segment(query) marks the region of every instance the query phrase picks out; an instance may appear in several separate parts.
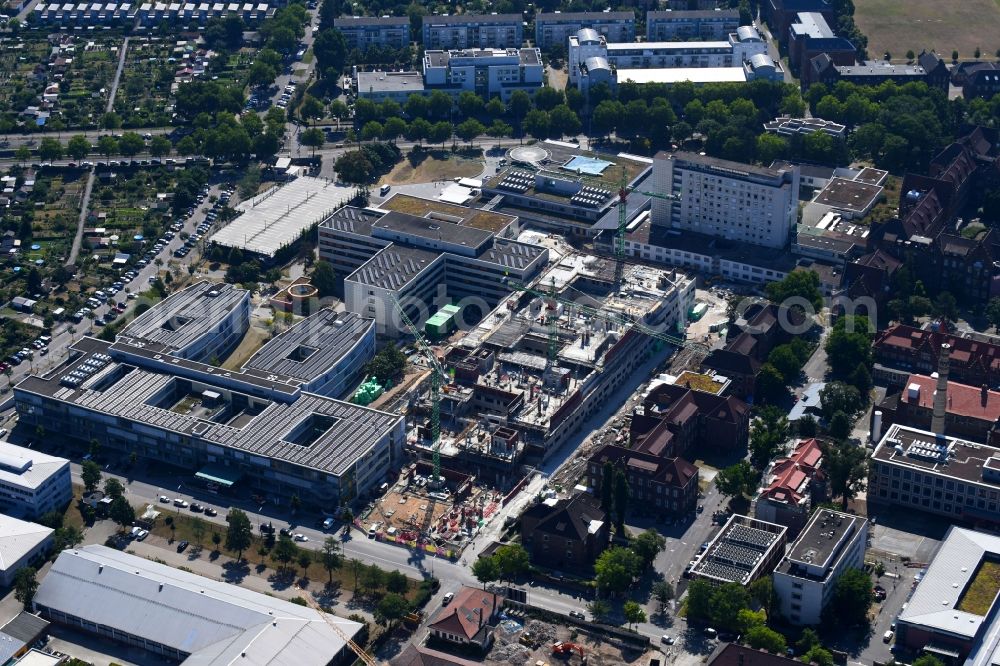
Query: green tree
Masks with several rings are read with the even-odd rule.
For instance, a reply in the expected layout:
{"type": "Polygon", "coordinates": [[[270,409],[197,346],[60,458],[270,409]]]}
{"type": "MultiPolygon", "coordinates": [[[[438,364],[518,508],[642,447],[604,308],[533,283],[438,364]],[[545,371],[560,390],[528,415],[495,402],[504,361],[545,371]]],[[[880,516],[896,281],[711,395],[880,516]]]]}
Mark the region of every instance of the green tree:
{"type": "Polygon", "coordinates": [[[424,137],[431,143],[444,145],[448,140],[452,138],[454,131],[453,125],[447,121],[441,121],[431,125],[420,117],[411,124],[416,124],[419,120],[426,126],[426,130],[424,137]]]}
{"type": "Polygon", "coordinates": [[[856,446],[846,440],[823,445],[824,467],[829,481],[831,494],[836,497],[841,497],[841,507],[845,511],[850,500],[854,498],[863,487],[867,474],[867,456],[865,448],[856,446]]]}
{"type": "Polygon", "coordinates": [[[837,440],[843,440],[849,438],[852,427],[852,420],[844,411],[836,411],[830,421],[828,431],[830,436],[837,440]]]}
{"type": "Polygon", "coordinates": [[[706,622],[711,620],[712,610],[712,603],[713,587],[706,581],[700,578],[691,582],[688,587],[686,601],[686,607],[687,617],[691,620],[706,622]]]}
{"type": "Polygon", "coordinates": [[[37,571],[32,567],[22,567],[16,571],[13,584],[16,600],[22,603],[23,607],[31,611],[33,599],[37,591],[39,584],[37,580],[37,571]]]}
{"type": "Polygon", "coordinates": [[[814,629],[810,628],[804,628],[799,639],[796,643],[796,648],[799,653],[802,654],[808,653],[813,647],[820,645],[819,637],[814,629]]]}
{"type": "Polygon", "coordinates": [[[505,137],[512,135],[513,129],[510,125],[498,119],[496,119],[487,130],[488,135],[497,139],[497,147],[500,148],[500,140],[505,137]]]}
{"type": "Polygon", "coordinates": [[[850,415],[856,414],[864,405],[861,395],[857,388],[844,382],[834,381],[826,384],[820,392],[820,398],[823,415],[826,419],[831,419],[835,413],[840,412],[850,415]]]}
{"type": "Polygon", "coordinates": [[[227,517],[228,525],[226,535],[226,550],[237,552],[237,561],[242,560],[242,552],[251,546],[252,540],[252,525],[246,513],[237,508],[233,508],[228,512],[227,517]]]}
{"type": "Polygon", "coordinates": [[[548,113],[539,109],[535,109],[528,112],[525,117],[523,123],[524,130],[529,134],[537,139],[544,139],[548,138],[551,128],[551,121],[548,113]]]}
{"type": "Polygon", "coordinates": [[[320,297],[332,296],[336,290],[336,273],[331,263],[322,259],[315,262],[312,272],[310,276],[310,281],[317,290],[320,297]]]}
{"type": "Polygon", "coordinates": [[[770,363],[765,362],[761,367],[756,380],[756,390],[762,402],[770,402],[778,400],[783,396],[787,395],[788,391],[785,378],[782,374],[775,366],[770,363]]]}
{"type": "Polygon", "coordinates": [[[194,540],[197,545],[201,547],[204,536],[207,530],[205,523],[205,521],[198,517],[194,517],[191,522],[191,529],[194,540]]]}
{"type": "Polygon", "coordinates": [[[499,572],[500,580],[505,581],[512,581],[527,571],[530,565],[528,552],[519,544],[511,544],[502,546],[495,551],[494,556],[496,560],[499,572]]]}
{"type": "Polygon", "coordinates": [[[811,438],[816,436],[818,428],[817,420],[810,414],[806,414],[797,422],[797,432],[800,437],[805,438],[811,438]]]}
{"type": "Polygon", "coordinates": [[[469,118],[476,117],[483,113],[485,105],[484,101],[479,95],[472,91],[465,91],[460,93],[457,102],[457,106],[459,111],[464,117],[469,118]]]}
{"type": "Polygon", "coordinates": [[[1000,328],[1000,297],[992,297],[989,301],[986,307],[985,312],[987,319],[994,328],[1000,328]]]}
{"type": "Polygon", "coordinates": [[[500,573],[497,561],[492,557],[480,557],[473,563],[472,572],[478,581],[483,584],[484,591],[488,583],[498,580],[500,573]]]}
{"type": "Polygon", "coordinates": [[[716,487],[722,495],[733,498],[740,498],[753,491],[758,477],[748,461],[743,460],[718,472],[715,479],[716,487]]]}
{"type": "Polygon", "coordinates": [[[787,416],[780,408],[773,406],[767,406],[759,410],[751,426],[750,445],[751,461],[756,469],[763,469],[788,438],[788,427],[787,416]]]}
{"type": "Polygon", "coordinates": [[[372,564],[364,568],[361,577],[361,583],[364,589],[368,591],[369,595],[373,595],[379,591],[385,584],[385,574],[376,564],[372,564]]]}
{"type": "Polygon", "coordinates": [[[318,75],[322,78],[331,78],[336,79],[343,70],[347,58],[348,50],[347,44],[342,32],[332,27],[318,31],[315,36],[313,47],[313,53],[316,60],[318,75]]]}
{"type": "Polygon", "coordinates": [[[384,385],[403,373],[407,364],[407,358],[397,346],[390,342],[383,347],[368,363],[365,368],[365,373],[374,377],[384,385]]]}
{"type": "Polygon", "coordinates": [[[98,138],[98,153],[107,157],[118,153],[118,140],[111,136],[107,135],[98,138]]]}
{"type": "Polygon", "coordinates": [[[74,548],[83,541],[83,535],[79,528],[72,525],[62,526],[55,530],[54,537],[54,549],[57,553],[69,548],[74,548]]]}
{"type": "MultiPolygon", "coordinates": [[[[300,132],[299,141],[303,145],[312,148],[312,155],[315,156],[316,149],[322,147],[325,142],[325,135],[322,129],[313,127],[300,132]]],[[[381,134],[381,126],[379,126],[375,139],[381,134]]]]}
{"type": "Polygon", "coordinates": [[[558,105],[564,103],[564,97],[563,92],[548,86],[544,86],[535,91],[534,102],[535,108],[544,111],[550,111],[558,105]]]}
{"type": "Polygon", "coordinates": [[[498,118],[506,113],[506,107],[499,97],[493,96],[486,105],[485,108],[486,113],[492,118],[498,118]]]}
{"type": "Polygon", "coordinates": [[[802,660],[807,663],[817,666],[833,666],[834,662],[832,654],[821,646],[817,644],[810,648],[807,652],[803,654],[802,660]]]}
{"type": "Polygon", "coordinates": [[[674,590],[670,583],[664,580],[657,580],[652,587],[652,598],[656,600],[659,605],[659,609],[660,613],[664,613],[668,602],[674,597],[674,590]]]}
{"type": "Polygon", "coordinates": [[[374,141],[380,139],[383,133],[383,127],[381,123],[374,120],[369,121],[362,127],[360,136],[362,140],[374,141]]]}
{"type": "Polygon", "coordinates": [[[77,135],[72,136],[67,145],[67,151],[70,156],[77,160],[81,160],[88,155],[91,149],[90,141],[83,135],[77,135]]]}
{"type": "Polygon", "coordinates": [[[943,661],[932,655],[926,654],[917,658],[913,661],[912,666],[944,666],[943,661]]]}
{"type": "Polygon", "coordinates": [[[594,564],[596,585],[601,591],[612,593],[622,593],[632,585],[634,578],[640,574],[642,569],[642,560],[633,550],[619,546],[612,546],[600,554],[594,564]]]}
{"type": "Polygon", "coordinates": [[[582,125],[578,115],[570,107],[565,104],[559,104],[552,109],[549,114],[551,128],[554,133],[560,136],[567,136],[571,137],[576,136],[580,132],[582,125]]]}
{"type": "Polygon", "coordinates": [[[388,117],[383,125],[382,139],[395,143],[399,137],[403,136],[406,132],[407,126],[406,122],[400,117],[388,117]]]}
{"type": "Polygon", "coordinates": [[[631,629],[632,625],[647,621],[644,609],[636,601],[630,600],[624,603],[623,608],[623,615],[628,625],[628,628],[631,629]]]}
{"type": "Polygon", "coordinates": [[[220,533],[213,531],[211,538],[214,550],[218,552],[220,544],[222,543],[222,537],[220,533]]]}
{"type": "Polygon", "coordinates": [[[587,608],[594,620],[599,621],[603,620],[611,611],[610,605],[604,600],[599,598],[596,598],[588,604],[587,608]]]}
{"type": "Polygon", "coordinates": [[[822,308],[822,293],[819,286],[819,276],[815,271],[807,270],[794,270],[782,280],[768,283],[765,288],[768,299],[775,303],[802,310],[804,308],[801,301],[808,303],[816,313],[822,308]]]}
{"type": "Polygon", "coordinates": [[[835,618],[838,626],[848,627],[868,624],[868,612],[872,599],[873,584],[868,574],[861,569],[850,569],[840,576],[835,584],[830,601],[825,609],[829,618],[835,618]]]}
{"type": "Polygon", "coordinates": [[[113,499],[124,496],[125,488],[121,481],[115,477],[110,477],[105,480],[103,489],[105,495],[113,499]]]}
{"type": "Polygon", "coordinates": [[[649,528],[631,540],[629,546],[641,560],[643,568],[649,568],[652,564],[656,557],[666,546],[666,540],[653,528],[649,528]]]}
{"type": "Polygon", "coordinates": [[[169,155],[172,149],[172,145],[169,139],[161,135],[157,135],[151,139],[149,147],[150,153],[155,157],[161,157],[169,155]]]}
{"type": "Polygon", "coordinates": [[[482,123],[475,119],[469,118],[456,127],[456,135],[467,143],[471,143],[478,136],[485,133],[486,129],[482,123]]]}
{"type": "Polygon", "coordinates": [[[118,140],[119,150],[123,155],[131,157],[141,152],[145,147],[145,143],[142,137],[135,132],[125,132],[118,140]]]}
{"type": "Polygon", "coordinates": [[[298,548],[289,536],[281,534],[273,549],[271,555],[273,559],[279,563],[282,570],[290,563],[296,559],[298,554],[298,548]]]}
{"type": "Polygon", "coordinates": [[[97,489],[100,484],[102,477],[100,466],[92,460],[85,460],[81,466],[81,479],[87,492],[92,492],[97,489]]]}
{"type": "Polygon", "coordinates": [[[63,149],[62,145],[56,138],[46,137],[41,140],[39,145],[38,152],[40,159],[47,161],[51,161],[61,159],[63,155],[63,149]]]}
{"type": "Polygon", "coordinates": [[[874,332],[869,321],[866,317],[851,316],[843,316],[838,319],[830,333],[825,344],[825,349],[831,369],[835,376],[845,378],[856,369],[858,364],[863,363],[867,368],[872,366],[871,346],[874,332]]]}
{"type": "Polygon", "coordinates": [[[325,105],[318,99],[310,94],[306,94],[298,110],[300,118],[306,122],[314,122],[323,118],[325,114],[325,105]]]}
{"type": "Polygon", "coordinates": [[[24,145],[20,145],[15,151],[15,159],[23,166],[31,157],[31,153],[30,148],[24,145]]]}
{"type": "Polygon", "coordinates": [[[942,291],[937,294],[933,301],[932,313],[937,317],[947,319],[954,321],[958,319],[958,314],[957,301],[954,295],[947,291],[942,291]]]}
{"type": "Polygon", "coordinates": [[[749,608],[750,600],[748,591],[740,583],[728,583],[718,587],[713,591],[711,599],[711,618],[714,626],[731,631],[737,631],[739,627],[739,611],[749,608]]]}
{"type": "Polygon", "coordinates": [[[403,573],[397,570],[392,570],[387,573],[386,578],[386,588],[389,593],[405,594],[409,588],[409,580],[403,573]]]}
{"type": "Polygon", "coordinates": [[[377,606],[377,613],[389,622],[390,626],[396,621],[403,617],[410,612],[410,606],[404,597],[398,594],[389,592],[379,602],[377,606]]]}
{"type": "Polygon", "coordinates": [[[328,573],[328,584],[332,584],[332,577],[334,570],[339,569],[342,565],[343,561],[340,544],[335,537],[329,536],[324,540],[319,560],[323,567],[328,573]]]}
{"type": "Polygon", "coordinates": [[[135,512],[132,506],[123,496],[119,496],[112,501],[109,507],[109,517],[123,530],[135,522],[135,512]]]}
{"type": "Polygon", "coordinates": [[[297,558],[298,565],[303,569],[303,578],[308,577],[308,567],[313,563],[313,557],[311,551],[304,549],[300,549],[297,558]]]}
{"type": "Polygon", "coordinates": [[[786,642],[783,636],[779,633],[765,626],[756,626],[748,631],[746,637],[747,643],[752,647],[756,649],[762,649],[774,654],[784,654],[787,648],[786,642]]]}

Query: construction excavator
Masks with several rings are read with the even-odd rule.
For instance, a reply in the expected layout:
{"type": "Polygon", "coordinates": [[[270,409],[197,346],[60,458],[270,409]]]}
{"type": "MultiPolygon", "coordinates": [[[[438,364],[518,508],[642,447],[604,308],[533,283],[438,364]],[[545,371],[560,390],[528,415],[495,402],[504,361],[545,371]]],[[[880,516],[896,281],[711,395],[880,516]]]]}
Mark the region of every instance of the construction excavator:
{"type": "Polygon", "coordinates": [[[565,656],[571,655],[574,651],[578,653],[585,664],[586,662],[586,657],[584,648],[578,644],[566,641],[558,641],[552,645],[552,655],[565,656]]]}

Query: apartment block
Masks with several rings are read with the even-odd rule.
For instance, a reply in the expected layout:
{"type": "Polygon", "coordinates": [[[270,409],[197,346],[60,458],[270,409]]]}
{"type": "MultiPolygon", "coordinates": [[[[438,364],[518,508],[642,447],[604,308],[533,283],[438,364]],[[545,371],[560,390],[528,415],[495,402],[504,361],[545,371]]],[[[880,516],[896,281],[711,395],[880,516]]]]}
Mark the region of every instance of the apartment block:
{"type": "Polygon", "coordinates": [[[524,39],[523,21],[520,14],[497,14],[481,15],[460,14],[447,16],[423,16],[422,31],[424,49],[447,50],[455,49],[518,48],[522,46],[524,39]]]}
{"type": "Polygon", "coordinates": [[[779,601],[782,615],[795,625],[815,625],[820,623],[823,610],[827,604],[840,577],[850,569],[863,569],[867,537],[868,521],[861,517],[823,508],[815,512],[809,522],[779,564],[772,576],[774,591],[779,601]]]}
{"type": "Polygon", "coordinates": [[[797,220],[799,187],[799,172],[796,167],[773,169],[724,160],[688,152],[660,153],[655,156],[652,179],[653,191],[677,195],[678,200],[652,199],[652,225],[682,231],[695,232],[735,242],[780,249],[787,245],[797,220]]]}
{"type": "Polygon", "coordinates": [[[646,18],[646,42],[698,40],[723,40],[740,26],[740,17],[738,9],[717,9],[713,10],[682,10],[648,11],[646,18]]]}
{"type": "Polygon", "coordinates": [[[335,19],[334,26],[343,34],[349,48],[363,52],[372,47],[381,47],[402,48],[410,43],[410,22],[407,16],[397,17],[385,16],[387,17],[344,17],[335,19]]]}
{"type": "Polygon", "coordinates": [[[428,92],[439,89],[454,95],[468,90],[485,98],[497,96],[506,102],[514,91],[521,90],[530,94],[542,86],[544,69],[539,48],[523,48],[491,49],[443,50],[425,50],[423,61],[424,85],[428,92]]]}
{"type": "Polygon", "coordinates": [[[611,42],[633,42],[636,36],[634,12],[630,11],[616,11],[614,12],[603,12],[537,13],[535,20],[535,46],[542,49],[547,49],[557,45],[567,46],[567,38],[584,28],[591,28],[611,42]]]}
{"type": "Polygon", "coordinates": [[[3,441],[0,445],[0,510],[9,515],[35,519],[52,510],[62,511],[72,499],[72,485],[68,460],[3,441]]]}

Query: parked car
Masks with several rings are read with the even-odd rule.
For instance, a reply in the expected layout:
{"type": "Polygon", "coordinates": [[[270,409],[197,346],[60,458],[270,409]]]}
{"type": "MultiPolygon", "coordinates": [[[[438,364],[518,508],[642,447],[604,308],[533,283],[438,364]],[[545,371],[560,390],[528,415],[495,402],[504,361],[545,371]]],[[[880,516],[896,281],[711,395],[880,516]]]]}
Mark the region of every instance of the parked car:
{"type": "Polygon", "coordinates": [[[173,505],[182,508],[188,508],[190,503],[180,498],[173,499],[173,505]]]}
{"type": "Polygon", "coordinates": [[[196,512],[196,513],[204,511],[204,507],[201,505],[197,503],[192,503],[189,508],[192,512],[196,512]]]}
{"type": "Polygon", "coordinates": [[[184,541],[179,542],[177,546],[177,552],[180,553],[187,549],[188,545],[189,547],[189,542],[186,540],[182,540],[184,541]]]}
{"type": "Polygon", "coordinates": [[[450,604],[453,600],[455,595],[451,592],[445,594],[442,600],[442,606],[446,606],[450,604]]]}
{"type": "Polygon", "coordinates": [[[293,536],[293,540],[299,542],[308,542],[309,540],[307,536],[301,533],[295,533],[293,536]]]}
{"type": "Polygon", "coordinates": [[[170,503],[170,499],[166,496],[164,495],[160,495],[159,498],[159,502],[167,504],[168,503],[170,503]]]}
{"type": "Polygon", "coordinates": [[[215,509],[210,507],[206,507],[204,510],[205,515],[213,517],[218,515],[218,513],[215,509]]]}

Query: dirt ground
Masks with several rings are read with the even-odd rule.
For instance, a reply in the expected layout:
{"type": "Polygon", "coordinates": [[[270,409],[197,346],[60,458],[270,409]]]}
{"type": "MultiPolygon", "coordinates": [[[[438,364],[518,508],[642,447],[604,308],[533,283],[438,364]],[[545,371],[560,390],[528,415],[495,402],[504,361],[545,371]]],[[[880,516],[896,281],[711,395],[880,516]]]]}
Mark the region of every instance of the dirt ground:
{"type": "Polygon", "coordinates": [[[241,341],[239,346],[227,357],[222,367],[229,370],[237,370],[270,338],[270,333],[265,329],[256,325],[251,325],[248,329],[246,334],[241,341]]]}
{"type": "Polygon", "coordinates": [[[983,60],[992,59],[995,50],[1000,46],[1000,8],[994,0],[969,0],[944,6],[935,0],[858,0],[856,4],[855,19],[860,29],[869,38],[868,53],[880,59],[887,49],[891,54],[894,62],[905,62],[905,54],[909,49],[918,54],[924,49],[933,50],[949,61],[952,50],[958,50],[960,59],[971,60],[977,47],[981,49],[983,60]]]}
{"type": "Polygon", "coordinates": [[[645,665],[644,653],[637,650],[622,650],[603,638],[595,638],[588,634],[568,627],[556,626],[536,620],[529,620],[526,626],[521,627],[519,619],[512,622],[505,621],[495,631],[495,644],[483,663],[493,666],[535,666],[539,664],[554,666],[561,664],[576,666],[585,663],[591,666],[620,666],[624,664],[645,665]],[[571,642],[581,647],[586,661],[575,650],[562,655],[553,653],[552,646],[557,641],[571,642]],[[533,637],[538,647],[533,648],[518,642],[525,630],[533,637]]]}
{"type": "Polygon", "coordinates": [[[415,163],[413,159],[405,159],[380,181],[381,184],[400,185],[448,180],[461,177],[475,178],[483,171],[483,161],[470,159],[457,156],[445,151],[435,151],[422,154],[423,158],[415,163]]]}

